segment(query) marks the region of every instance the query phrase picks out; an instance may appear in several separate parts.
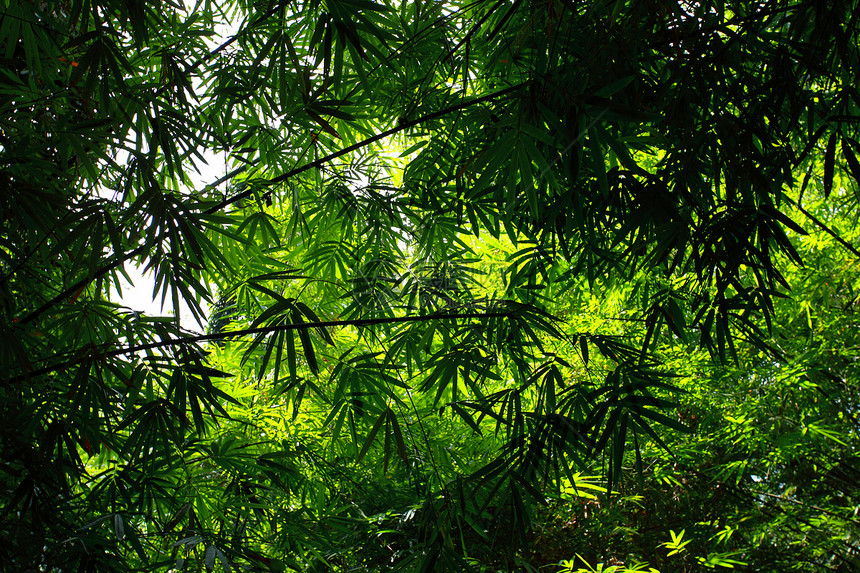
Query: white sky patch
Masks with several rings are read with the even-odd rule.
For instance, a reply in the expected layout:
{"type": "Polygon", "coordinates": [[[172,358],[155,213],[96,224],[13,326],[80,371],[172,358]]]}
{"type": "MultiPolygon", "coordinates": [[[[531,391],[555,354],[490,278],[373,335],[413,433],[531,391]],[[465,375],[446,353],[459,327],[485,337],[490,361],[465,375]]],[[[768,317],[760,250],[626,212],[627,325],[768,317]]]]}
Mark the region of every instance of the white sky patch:
{"type": "MultiPolygon", "coordinates": [[[[150,316],[174,316],[173,301],[169,288],[162,304],[162,295],[161,291],[156,292],[154,297],[155,280],[151,271],[144,273],[143,268],[127,262],[124,267],[132,282],[131,284],[121,278],[121,294],[114,289],[110,296],[112,301],[150,316]]],[[[190,175],[193,186],[199,189],[224,176],[225,172],[225,163],[223,155],[219,156],[208,152],[202,152],[207,164],[197,165],[201,173],[191,170],[190,175]]],[[[204,325],[199,324],[190,310],[188,304],[183,300],[179,300],[180,325],[187,330],[201,332],[204,325]]],[[[209,310],[208,305],[204,300],[200,304],[206,316],[209,310]]]]}
{"type": "MultiPolygon", "coordinates": [[[[121,293],[113,289],[109,296],[112,301],[150,316],[174,315],[174,307],[171,293],[169,288],[162,303],[162,291],[154,292],[155,282],[152,272],[144,273],[142,267],[127,262],[124,267],[132,283],[121,279],[121,293]]],[[[188,171],[194,189],[200,189],[223,177],[227,173],[226,158],[223,154],[216,154],[206,150],[200,150],[205,162],[197,164],[198,171],[193,169],[188,171]]],[[[183,329],[200,332],[206,324],[199,324],[185,301],[179,300],[179,322],[183,329]]],[[[210,49],[214,49],[237,32],[240,26],[232,22],[231,25],[221,24],[215,26],[215,34],[208,39],[210,49]]],[[[209,307],[205,301],[201,301],[200,306],[208,317],[209,307]]],[[[191,78],[195,89],[200,87],[201,82],[199,78],[191,78]]]]}

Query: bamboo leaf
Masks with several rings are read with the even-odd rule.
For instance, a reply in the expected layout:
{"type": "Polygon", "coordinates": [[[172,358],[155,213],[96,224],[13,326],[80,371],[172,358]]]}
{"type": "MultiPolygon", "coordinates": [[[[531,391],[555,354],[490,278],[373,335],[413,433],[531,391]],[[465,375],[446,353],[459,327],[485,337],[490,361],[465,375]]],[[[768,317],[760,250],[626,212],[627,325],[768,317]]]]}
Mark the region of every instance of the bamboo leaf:
{"type": "Polygon", "coordinates": [[[388,412],[384,410],[378,417],[367,436],[363,446],[356,457],[356,461],[360,463],[364,459],[377,435],[383,425],[388,419],[388,412]]]}
{"type": "Polygon", "coordinates": [[[825,198],[828,198],[832,190],[834,178],[835,154],[835,148],[837,136],[836,132],[831,134],[826,145],[824,157],[824,170],[823,181],[825,198]]]}

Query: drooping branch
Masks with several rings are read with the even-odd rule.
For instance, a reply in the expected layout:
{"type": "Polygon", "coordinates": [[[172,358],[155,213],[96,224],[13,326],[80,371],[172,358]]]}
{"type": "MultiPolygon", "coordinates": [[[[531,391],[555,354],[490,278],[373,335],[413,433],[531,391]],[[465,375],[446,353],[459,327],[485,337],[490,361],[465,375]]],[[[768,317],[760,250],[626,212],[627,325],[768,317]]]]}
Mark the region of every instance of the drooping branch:
{"type": "Polygon", "coordinates": [[[133,345],[106,351],[110,344],[106,344],[92,348],[89,355],[42,368],[7,380],[3,385],[8,385],[42,375],[62,370],[83,362],[90,358],[104,359],[156,349],[250,335],[269,334],[289,331],[351,326],[362,327],[383,324],[391,324],[452,319],[458,320],[463,319],[498,318],[510,317],[515,314],[516,310],[500,312],[440,314],[369,319],[335,320],[331,321],[307,322],[266,326],[214,333],[164,339],[156,342],[133,345]]]}
{"type": "MultiPolygon", "coordinates": [[[[500,97],[520,89],[525,84],[521,83],[480,97],[464,101],[410,121],[402,122],[394,127],[337,151],[268,180],[267,185],[275,185],[311,169],[320,167],[339,157],[367,146],[380,140],[408,129],[447,115],[500,97]]],[[[103,276],[122,265],[127,261],[144,253],[149,249],[151,245],[143,245],[131,251],[117,255],[113,261],[105,264],[86,278],[78,281],[55,296],[18,321],[23,324],[30,323],[46,311],[84,287],[92,281],[103,276]]],[[[207,209],[204,213],[213,214],[236,202],[246,198],[252,194],[253,190],[247,189],[207,209]]],[[[163,233],[155,239],[161,242],[167,235],[163,233]]]]}

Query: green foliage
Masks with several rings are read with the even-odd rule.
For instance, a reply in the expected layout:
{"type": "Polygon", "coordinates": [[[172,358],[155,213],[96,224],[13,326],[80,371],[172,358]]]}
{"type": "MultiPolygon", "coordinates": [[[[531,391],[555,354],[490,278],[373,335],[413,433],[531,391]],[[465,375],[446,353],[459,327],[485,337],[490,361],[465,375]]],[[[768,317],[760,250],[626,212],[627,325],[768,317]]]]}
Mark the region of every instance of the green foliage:
{"type": "Polygon", "coordinates": [[[168,2],[6,0],[0,13],[0,494],[0,558],[9,571],[537,571],[687,571],[729,567],[758,571],[852,571],[858,564],[857,304],[860,60],[857,7],[850,1],[677,2],[669,0],[413,2],[355,0],[168,2]],[[152,274],[154,299],[172,305],[172,317],[122,307],[116,295],[132,268],[152,274]],[[206,334],[179,323],[181,300],[206,334]]]}

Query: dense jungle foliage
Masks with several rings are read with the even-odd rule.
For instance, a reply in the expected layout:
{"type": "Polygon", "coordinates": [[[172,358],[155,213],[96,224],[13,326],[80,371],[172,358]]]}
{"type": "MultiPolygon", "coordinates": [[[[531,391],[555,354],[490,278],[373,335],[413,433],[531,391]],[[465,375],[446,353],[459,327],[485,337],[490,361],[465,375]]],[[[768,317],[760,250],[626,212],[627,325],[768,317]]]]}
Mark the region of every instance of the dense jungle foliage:
{"type": "Polygon", "coordinates": [[[856,571],[860,566],[859,382],[860,8],[853,0],[474,0],[398,2],[391,0],[2,0],[0,30],[0,564],[9,572],[213,571],[523,572],[856,571]],[[164,312],[125,307],[119,292],[143,272],[164,312]],[[180,304],[187,304],[197,324],[180,320],[180,304]]]}

